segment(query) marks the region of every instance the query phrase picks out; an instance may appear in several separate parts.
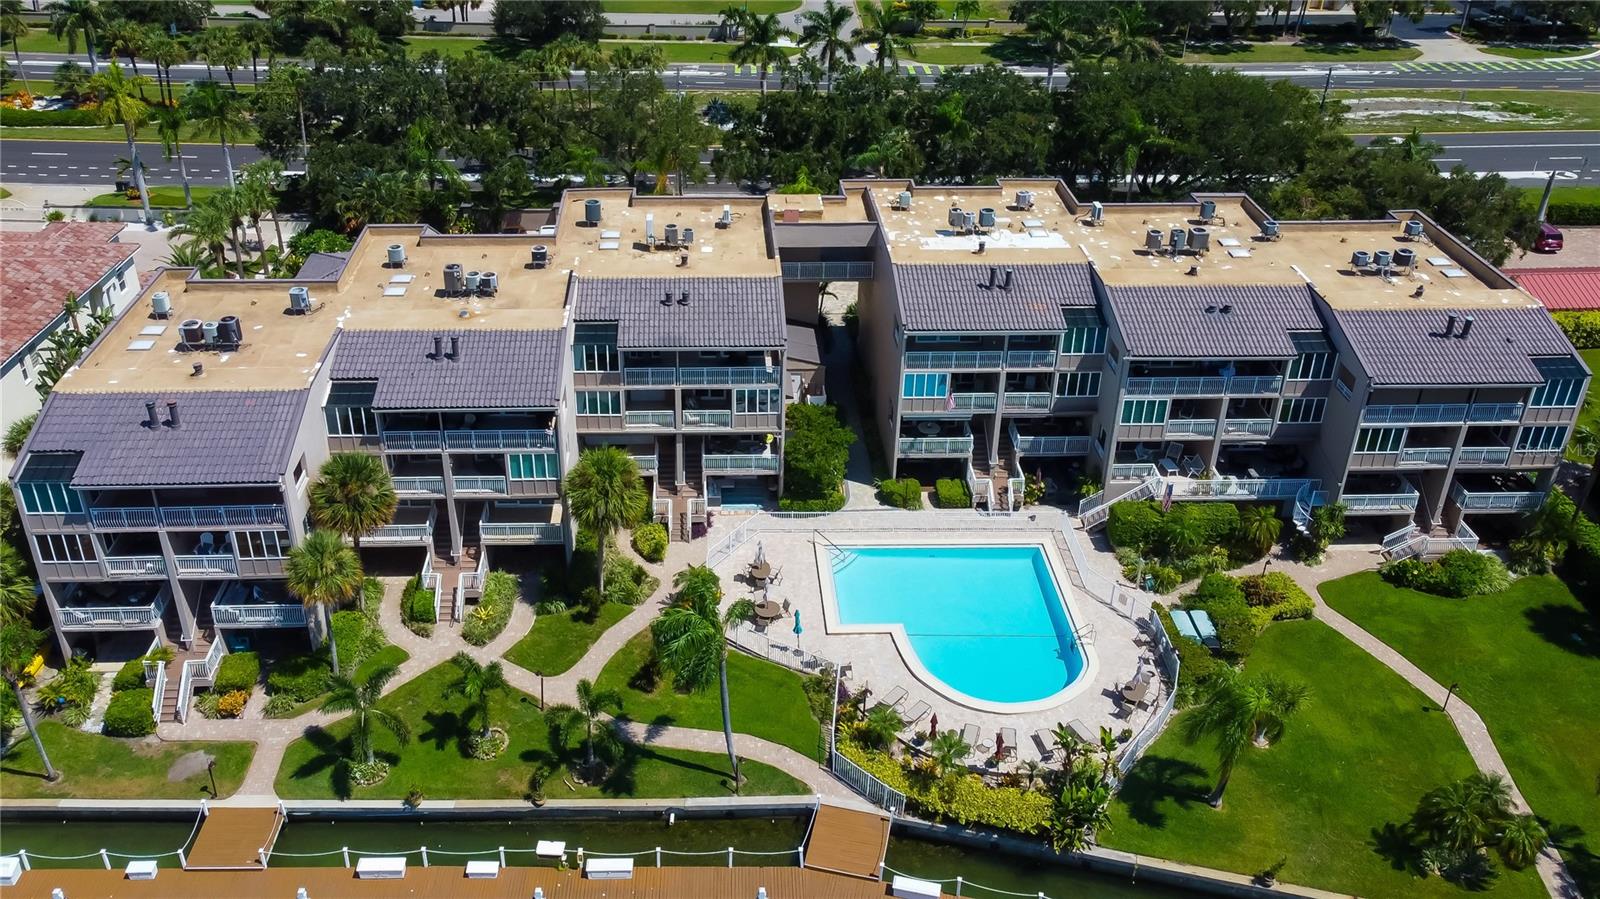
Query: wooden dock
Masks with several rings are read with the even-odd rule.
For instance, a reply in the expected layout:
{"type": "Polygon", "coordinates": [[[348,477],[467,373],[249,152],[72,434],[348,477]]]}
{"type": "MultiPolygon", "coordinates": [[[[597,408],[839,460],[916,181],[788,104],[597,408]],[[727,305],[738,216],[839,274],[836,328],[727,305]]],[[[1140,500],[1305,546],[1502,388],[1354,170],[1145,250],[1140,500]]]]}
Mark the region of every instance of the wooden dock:
{"type": "Polygon", "coordinates": [[[818,805],[804,857],[806,868],[864,878],[876,879],[887,848],[891,825],[890,818],[878,813],[858,811],[823,803],[818,805]]]}
{"type": "Polygon", "coordinates": [[[262,850],[270,853],[283,824],[283,816],[277,808],[223,808],[210,808],[191,849],[187,854],[185,867],[193,871],[253,871],[263,869],[262,850]]]}

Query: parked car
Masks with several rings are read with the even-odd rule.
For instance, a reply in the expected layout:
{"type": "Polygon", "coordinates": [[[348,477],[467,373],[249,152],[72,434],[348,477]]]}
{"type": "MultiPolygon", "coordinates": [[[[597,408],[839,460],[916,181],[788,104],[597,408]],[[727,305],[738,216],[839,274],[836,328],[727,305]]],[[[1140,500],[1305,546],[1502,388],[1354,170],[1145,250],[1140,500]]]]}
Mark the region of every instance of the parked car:
{"type": "Polygon", "coordinates": [[[1563,233],[1556,227],[1547,223],[1540,223],[1539,232],[1533,246],[1534,252],[1549,253],[1554,253],[1563,249],[1564,241],[1563,233]]]}

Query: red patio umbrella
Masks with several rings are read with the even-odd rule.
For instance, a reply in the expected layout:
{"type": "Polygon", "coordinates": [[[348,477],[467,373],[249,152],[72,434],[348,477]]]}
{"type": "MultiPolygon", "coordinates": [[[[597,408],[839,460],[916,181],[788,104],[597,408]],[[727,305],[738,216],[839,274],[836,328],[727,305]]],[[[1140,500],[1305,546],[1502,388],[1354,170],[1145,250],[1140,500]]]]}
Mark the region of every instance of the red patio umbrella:
{"type": "Polygon", "coordinates": [[[937,714],[935,713],[930,716],[929,733],[934,736],[937,736],[939,732],[937,714]]]}

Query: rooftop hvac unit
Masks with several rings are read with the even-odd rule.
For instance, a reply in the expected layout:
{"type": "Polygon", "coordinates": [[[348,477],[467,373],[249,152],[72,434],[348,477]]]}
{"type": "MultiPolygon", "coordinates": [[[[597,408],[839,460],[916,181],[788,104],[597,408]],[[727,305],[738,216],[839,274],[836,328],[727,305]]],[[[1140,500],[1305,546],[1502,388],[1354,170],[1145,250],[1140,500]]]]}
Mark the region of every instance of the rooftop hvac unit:
{"type": "Polygon", "coordinates": [[[1351,262],[1352,266],[1358,269],[1364,269],[1370,266],[1372,262],[1372,254],[1367,251],[1355,251],[1352,255],[1351,262]]]}
{"type": "Polygon", "coordinates": [[[1189,243],[1192,252],[1208,252],[1210,248],[1210,231],[1204,227],[1193,227],[1188,231],[1189,243]]]}
{"type": "Polygon", "coordinates": [[[991,229],[995,227],[996,223],[996,212],[994,208],[990,207],[985,207],[979,210],[978,219],[978,226],[985,229],[991,229]]]}
{"type": "Polygon", "coordinates": [[[1216,214],[1216,202],[1212,200],[1203,200],[1200,204],[1200,218],[1208,222],[1215,218],[1216,214]]]}
{"type": "Polygon", "coordinates": [[[949,211],[947,217],[947,222],[950,227],[958,230],[963,226],[964,220],[964,215],[962,209],[957,206],[952,206],[949,211]]]}
{"type": "Polygon", "coordinates": [[[462,266],[458,263],[450,263],[444,267],[444,288],[447,295],[452,296],[459,295],[463,289],[464,277],[462,266]]]}
{"type": "Polygon", "coordinates": [[[218,338],[220,327],[218,321],[205,321],[202,326],[203,330],[204,342],[207,344],[214,344],[218,342],[218,338]]]}
{"type": "Polygon", "coordinates": [[[1262,222],[1261,227],[1261,232],[1263,237],[1269,240],[1277,240],[1280,236],[1280,230],[1279,223],[1274,220],[1269,219],[1262,222]]]}
{"type": "Polygon", "coordinates": [[[222,316],[218,321],[218,338],[220,343],[237,346],[242,342],[242,324],[239,318],[233,315],[222,316]]]}
{"type": "Polygon", "coordinates": [[[1170,240],[1171,250],[1175,255],[1183,252],[1187,249],[1188,243],[1188,235],[1186,229],[1179,227],[1171,228],[1170,235],[1170,240]]]}
{"type": "Polygon", "coordinates": [[[549,250],[547,246],[543,245],[535,245],[532,249],[531,263],[535,269],[543,269],[548,265],[549,259],[549,250]]]}
{"type": "Polygon", "coordinates": [[[1388,270],[1393,264],[1393,252],[1386,250],[1379,250],[1375,252],[1373,259],[1374,265],[1381,270],[1388,270]]]}
{"type": "Polygon", "coordinates": [[[405,263],[406,257],[404,247],[399,244],[392,244],[387,246],[387,256],[388,264],[393,267],[401,267],[405,263]]]}
{"type": "Polygon", "coordinates": [[[198,319],[189,319],[181,322],[179,326],[180,341],[184,344],[192,346],[204,343],[203,322],[198,319]]]}
{"type": "Polygon", "coordinates": [[[311,300],[308,289],[302,286],[297,286],[289,288],[290,311],[303,314],[311,311],[311,300]]]}
{"type": "Polygon", "coordinates": [[[1089,216],[1090,222],[1098,225],[1102,223],[1104,219],[1104,205],[1099,201],[1092,201],[1089,216]]]}
{"type": "Polygon", "coordinates": [[[1416,260],[1416,252],[1408,248],[1403,247],[1394,251],[1393,261],[1396,266],[1401,268],[1408,269],[1414,267],[1416,260]]]}
{"type": "Polygon", "coordinates": [[[597,199],[586,199],[584,205],[584,219],[585,223],[591,226],[598,226],[601,221],[601,201],[597,199]]]}
{"type": "Polygon", "coordinates": [[[1035,197],[1034,192],[1029,190],[1016,191],[1015,200],[1015,205],[1020,209],[1030,210],[1034,207],[1035,197]]]}
{"type": "Polygon", "coordinates": [[[1152,228],[1147,230],[1145,240],[1145,248],[1148,250],[1156,251],[1161,249],[1164,237],[1163,232],[1157,228],[1152,228]]]}
{"type": "Polygon", "coordinates": [[[647,213],[645,217],[645,239],[647,246],[653,246],[656,240],[655,236],[654,217],[653,213],[647,213]]]}
{"type": "Polygon", "coordinates": [[[679,227],[674,223],[670,223],[665,226],[664,233],[666,245],[675,246],[678,244],[678,235],[679,227]]]}
{"type": "Polygon", "coordinates": [[[717,225],[724,228],[730,227],[732,218],[731,205],[724,203],[717,225]]]}
{"type": "Polygon", "coordinates": [[[465,273],[464,280],[465,292],[470,294],[477,292],[480,286],[481,279],[481,275],[479,271],[473,270],[465,273]]]}
{"type": "Polygon", "coordinates": [[[1407,238],[1418,239],[1422,237],[1424,232],[1424,227],[1422,221],[1418,219],[1412,219],[1405,222],[1403,233],[1407,238]]]}
{"type": "Polygon", "coordinates": [[[687,227],[682,229],[682,244],[686,246],[693,244],[695,232],[693,228],[687,227]]]}
{"type": "Polygon", "coordinates": [[[961,229],[967,232],[975,232],[977,225],[977,217],[975,212],[969,211],[962,212],[962,218],[961,229]]]}
{"type": "Polygon", "coordinates": [[[910,210],[912,202],[912,193],[909,191],[900,191],[897,197],[897,207],[902,210],[910,210]]]}
{"type": "Polygon", "coordinates": [[[172,310],[172,306],[170,294],[165,291],[157,291],[152,296],[152,316],[159,318],[166,318],[170,316],[172,310]]]}
{"type": "Polygon", "coordinates": [[[481,293],[492,296],[498,291],[498,276],[496,272],[483,272],[480,277],[479,289],[481,293]]]}

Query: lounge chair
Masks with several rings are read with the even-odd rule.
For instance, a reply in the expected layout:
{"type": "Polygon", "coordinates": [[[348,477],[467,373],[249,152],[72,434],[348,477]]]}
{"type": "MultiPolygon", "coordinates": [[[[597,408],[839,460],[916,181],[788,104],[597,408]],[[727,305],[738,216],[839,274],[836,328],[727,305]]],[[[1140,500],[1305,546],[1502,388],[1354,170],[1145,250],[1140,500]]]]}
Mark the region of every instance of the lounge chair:
{"type": "Polygon", "coordinates": [[[1182,609],[1172,609],[1170,613],[1172,621],[1180,636],[1188,638],[1201,643],[1201,637],[1187,611],[1182,609]]]}
{"type": "Polygon", "coordinates": [[[1204,645],[1213,649],[1220,649],[1221,645],[1215,625],[1207,612],[1203,609],[1189,610],[1186,614],[1191,618],[1199,640],[1204,645]]]}
{"type": "Polygon", "coordinates": [[[901,704],[905,701],[907,694],[906,689],[901,686],[897,686],[874,703],[872,707],[885,706],[898,710],[901,704]]]}
{"type": "Polygon", "coordinates": [[[1004,757],[1009,758],[1015,758],[1017,751],[1017,740],[1015,728],[1011,727],[1003,727],[1000,734],[1004,744],[1004,757]]]}
{"type": "Polygon", "coordinates": [[[1098,741],[1098,734],[1094,731],[1084,722],[1080,719],[1073,719],[1067,723],[1068,730],[1080,741],[1084,743],[1092,743],[1098,741]]]}
{"type": "Polygon", "coordinates": [[[1135,444],[1134,453],[1136,462],[1150,462],[1155,456],[1155,451],[1143,443],[1135,444]]]}
{"type": "Polygon", "coordinates": [[[902,719],[908,727],[916,724],[929,714],[931,707],[927,701],[919,700],[906,712],[902,714],[902,719]]]}
{"type": "Polygon", "coordinates": [[[1052,760],[1055,754],[1054,733],[1048,729],[1040,729],[1032,733],[1031,737],[1039,751],[1041,761],[1048,762],[1052,760]]]}
{"type": "Polygon", "coordinates": [[[1122,702],[1129,705],[1136,706],[1146,703],[1151,686],[1154,682],[1153,676],[1147,677],[1148,672],[1144,672],[1132,682],[1122,687],[1119,691],[1119,696],[1122,702]]]}
{"type": "Polygon", "coordinates": [[[960,733],[962,741],[974,751],[978,751],[982,749],[980,745],[980,732],[978,726],[974,724],[966,724],[961,729],[960,733]]]}

